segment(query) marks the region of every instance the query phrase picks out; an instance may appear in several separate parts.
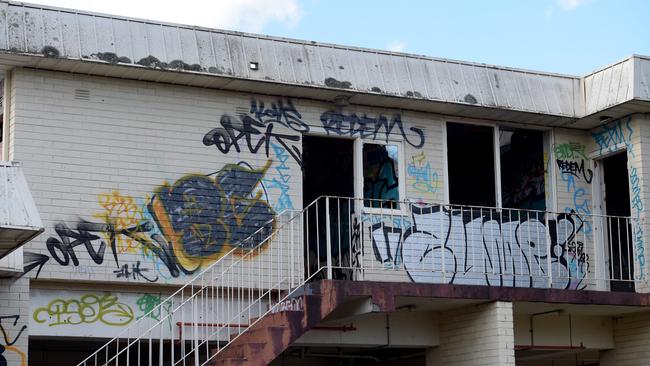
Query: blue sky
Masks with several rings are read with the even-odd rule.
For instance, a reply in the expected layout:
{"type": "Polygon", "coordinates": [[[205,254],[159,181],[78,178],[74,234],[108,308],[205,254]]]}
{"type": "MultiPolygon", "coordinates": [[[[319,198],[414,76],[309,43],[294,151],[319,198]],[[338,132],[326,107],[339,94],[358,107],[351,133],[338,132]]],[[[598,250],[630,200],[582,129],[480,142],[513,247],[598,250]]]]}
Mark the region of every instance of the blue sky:
{"type": "Polygon", "coordinates": [[[650,55],[650,0],[475,0],[471,1],[305,0],[183,0],[184,7],[180,9],[177,1],[127,0],[30,0],[39,3],[158,20],[261,33],[278,36],[370,48],[388,49],[417,54],[567,74],[581,75],[635,53],[650,55]]]}

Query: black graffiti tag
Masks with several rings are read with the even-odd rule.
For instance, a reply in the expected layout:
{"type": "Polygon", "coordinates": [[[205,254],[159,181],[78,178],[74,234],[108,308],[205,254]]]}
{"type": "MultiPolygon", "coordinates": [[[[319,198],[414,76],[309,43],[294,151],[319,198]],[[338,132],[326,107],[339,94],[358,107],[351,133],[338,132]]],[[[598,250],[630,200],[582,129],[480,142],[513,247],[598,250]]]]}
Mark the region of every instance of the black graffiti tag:
{"type": "Polygon", "coordinates": [[[52,237],[48,238],[46,242],[46,246],[50,254],[60,265],[67,266],[71,263],[75,266],[79,266],[79,261],[74,249],[79,246],[83,246],[90,257],[97,264],[103,264],[107,244],[98,234],[106,234],[109,238],[109,244],[116,262],[119,267],[119,262],[117,251],[116,239],[117,235],[123,235],[140,241],[137,234],[140,233],[150,231],[152,227],[151,223],[147,221],[133,227],[122,230],[115,230],[112,225],[101,223],[96,223],[80,220],[75,230],[71,229],[64,223],[59,223],[55,225],[55,231],[60,238],[52,237]],[[95,248],[95,241],[100,241],[96,250],[95,248]]]}
{"type": "Polygon", "coordinates": [[[586,183],[591,184],[593,176],[593,170],[585,168],[585,161],[580,159],[580,162],[567,160],[557,159],[556,162],[559,169],[562,174],[567,173],[577,177],[581,175],[584,179],[586,183]]]}
{"type": "Polygon", "coordinates": [[[156,282],[158,279],[158,277],[152,278],[148,277],[143,273],[150,270],[146,268],[141,268],[141,262],[137,261],[136,265],[132,263],[130,267],[127,263],[121,266],[119,270],[114,270],[113,273],[117,275],[116,278],[123,278],[127,279],[131,277],[135,280],[141,278],[149,282],[156,282]]]}
{"type": "Polygon", "coordinates": [[[233,148],[237,153],[241,152],[240,144],[243,144],[252,153],[257,153],[262,147],[266,157],[269,157],[270,147],[271,142],[275,141],[284,147],[287,151],[298,164],[302,166],[302,158],[299,148],[289,144],[300,141],[300,135],[292,135],[274,132],[274,123],[266,124],[249,116],[242,115],[239,122],[227,115],[223,115],[220,120],[220,127],[214,128],[204,135],[202,143],[206,146],[214,145],[221,153],[228,154],[233,148]]]}
{"type": "Polygon", "coordinates": [[[379,138],[388,142],[394,128],[408,144],[416,148],[421,148],[425,142],[425,137],[422,129],[415,127],[408,128],[415,136],[415,142],[408,137],[404,128],[403,123],[399,114],[394,114],[390,121],[385,116],[381,115],[375,118],[370,117],[365,114],[359,116],[355,113],[349,114],[344,114],[338,111],[328,111],[321,114],[320,119],[323,127],[328,135],[333,134],[341,136],[348,136],[352,137],[357,136],[375,140],[379,138]]]}
{"type": "Polygon", "coordinates": [[[250,114],[254,116],[259,121],[265,124],[274,123],[278,123],[295,131],[305,133],[310,130],[309,126],[304,122],[302,120],[302,115],[297,110],[290,99],[284,102],[280,101],[272,103],[268,106],[265,106],[264,102],[253,100],[251,101],[250,114]]]}

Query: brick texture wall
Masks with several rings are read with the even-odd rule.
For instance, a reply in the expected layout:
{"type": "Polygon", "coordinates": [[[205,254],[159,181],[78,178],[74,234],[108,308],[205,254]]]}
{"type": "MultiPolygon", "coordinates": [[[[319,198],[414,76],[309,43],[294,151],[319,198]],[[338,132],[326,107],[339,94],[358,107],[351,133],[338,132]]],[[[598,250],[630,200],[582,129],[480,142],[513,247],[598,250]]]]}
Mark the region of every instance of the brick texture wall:
{"type": "Polygon", "coordinates": [[[601,361],[601,366],[644,366],[650,364],[650,313],[645,312],[641,314],[635,314],[622,317],[615,319],[614,326],[614,335],[615,349],[602,352],[601,361]]]}
{"type": "Polygon", "coordinates": [[[6,365],[27,366],[28,341],[28,325],[30,317],[29,310],[29,281],[26,277],[19,279],[0,279],[0,365],[4,359],[6,365]]]}
{"type": "Polygon", "coordinates": [[[427,354],[427,366],[442,365],[452,366],[457,365],[469,366],[490,365],[515,365],[512,303],[504,302],[491,303],[465,307],[444,312],[440,315],[440,333],[441,339],[440,346],[429,350],[427,354]]]}

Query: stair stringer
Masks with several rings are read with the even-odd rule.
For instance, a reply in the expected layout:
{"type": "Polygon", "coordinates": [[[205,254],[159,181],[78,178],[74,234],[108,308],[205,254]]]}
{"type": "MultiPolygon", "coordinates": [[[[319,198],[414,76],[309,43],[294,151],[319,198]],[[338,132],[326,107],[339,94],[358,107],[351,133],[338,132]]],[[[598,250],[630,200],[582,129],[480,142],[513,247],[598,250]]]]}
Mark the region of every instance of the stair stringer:
{"type": "Polygon", "coordinates": [[[296,291],[303,291],[302,297],[304,306],[302,310],[296,311],[286,311],[267,314],[221,349],[220,348],[211,365],[216,366],[234,365],[249,366],[262,366],[267,365],[282,353],[300,337],[319,323],[345,301],[345,297],[331,281],[320,281],[316,283],[304,285],[296,291]]]}

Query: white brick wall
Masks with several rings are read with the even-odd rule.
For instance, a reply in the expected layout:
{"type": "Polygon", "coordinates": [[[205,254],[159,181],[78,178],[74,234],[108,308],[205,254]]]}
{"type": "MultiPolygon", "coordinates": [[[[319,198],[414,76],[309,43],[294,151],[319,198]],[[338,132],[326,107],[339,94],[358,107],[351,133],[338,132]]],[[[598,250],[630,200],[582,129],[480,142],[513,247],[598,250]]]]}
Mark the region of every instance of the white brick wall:
{"type": "Polygon", "coordinates": [[[614,324],[614,335],[615,349],[603,352],[601,359],[601,366],[644,366],[650,364],[650,313],[645,313],[629,315],[615,319],[614,324]]]}
{"type": "Polygon", "coordinates": [[[0,353],[0,362],[3,358],[7,361],[7,365],[12,365],[27,366],[28,338],[28,330],[27,328],[30,317],[29,310],[29,281],[26,277],[18,280],[12,279],[0,279],[0,336],[0,343],[4,348],[4,352],[0,353]]]}
{"type": "Polygon", "coordinates": [[[491,365],[515,365],[514,344],[514,335],[512,303],[506,302],[495,302],[487,304],[475,305],[443,312],[440,317],[440,335],[441,339],[440,346],[429,350],[427,354],[427,366],[444,365],[448,366],[459,365],[468,366],[491,365]]]}
{"type": "MultiPolygon", "coordinates": [[[[233,147],[226,155],[213,146],[204,146],[203,139],[208,131],[220,126],[220,118],[227,114],[239,125],[241,114],[248,115],[252,98],[267,105],[282,99],[275,97],[249,95],[188,87],[31,70],[16,70],[12,78],[15,120],[14,150],[11,157],[21,161],[46,229],[43,235],[28,245],[26,251],[50,256],[38,278],[145,283],[142,278],[117,278],[118,267],[109,248],[94,262],[84,245],[73,248],[80,265],[74,265],[71,252],[66,256],[57,244],[65,240],[53,230],[56,224],[65,224],[78,235],[78,222],[105,223],[105,210],[101,201],[112,197],[116,190],[125,201],[133,199],[132,211],[137,215],[161,186],[174,183],[189,174],[209,174],[220,170],[225,166],[243,161],[255,170],[264,167],[268,159],[273,161],[263,178],[268,181],[282,178],[275,150],[271,147],[267,158],[263,145],[256,154],[249,151],[244,138],[239,140],[240,153],[233,147]],[[76,89],[90,90],[90,100],[75,99],[76,89]],[[46,243],[49,238],[53,250],[48,250],[46,243]]],[[[419,150],[404,142],[407,163],[414,156],[424,151],[425,162],[437,176],[432,192],[420,192],[413,188],[417,178],[407,175],[407,193],[412,199],[442,200],[442,164],[441,123],[419,113],[405,112],[401,114],[407,138],[417,143],[420,137],[410,128],[415,127],[424,129],[426,145],[419,150]]],[[[118,257],[120,266],[128,265],[129,269],[139,261],[149,277],[158,277],[161,283],[184,283],[185,279],[171,277],[164,264],[141,250],[139,244],[118,234],[118,257]]],[[[294,99],[296,108],[312,134],[325,134],[321,120],[322,113],[334,109],[334,105],[294,99]]],[[[287,195],[296,210],[302,207],[302,176],[299,164],[290,156],[287,161],[288,188],[287,195]]],[[[389,119],[401,111],[350,106],[342,112],[347,115],[354,113],[371,117],[385,116],[389,119]]],[[[280,188],[267,184],[269,203],[277,208],[281,192],[280,188]]],[[[295,136],[300,134],[275,122],[273,132],[295,136]]],[[[108,239],[101,233],[89,233],[99,237],[90,241],[94,251],[99,250],[101,241],[108,239]]],[[[403,140],[397,127],[389,139],[403,140]]],[[[257,144],[261,136],[253,136],[253,144],[257,144]]],[[[300,150],[300,141],[290,144],[300,150]]],[[[386,141],[381,132],[376,140],[386,141]]],[[[294,268],[303,268],[299,262],[294,268]]]]}

